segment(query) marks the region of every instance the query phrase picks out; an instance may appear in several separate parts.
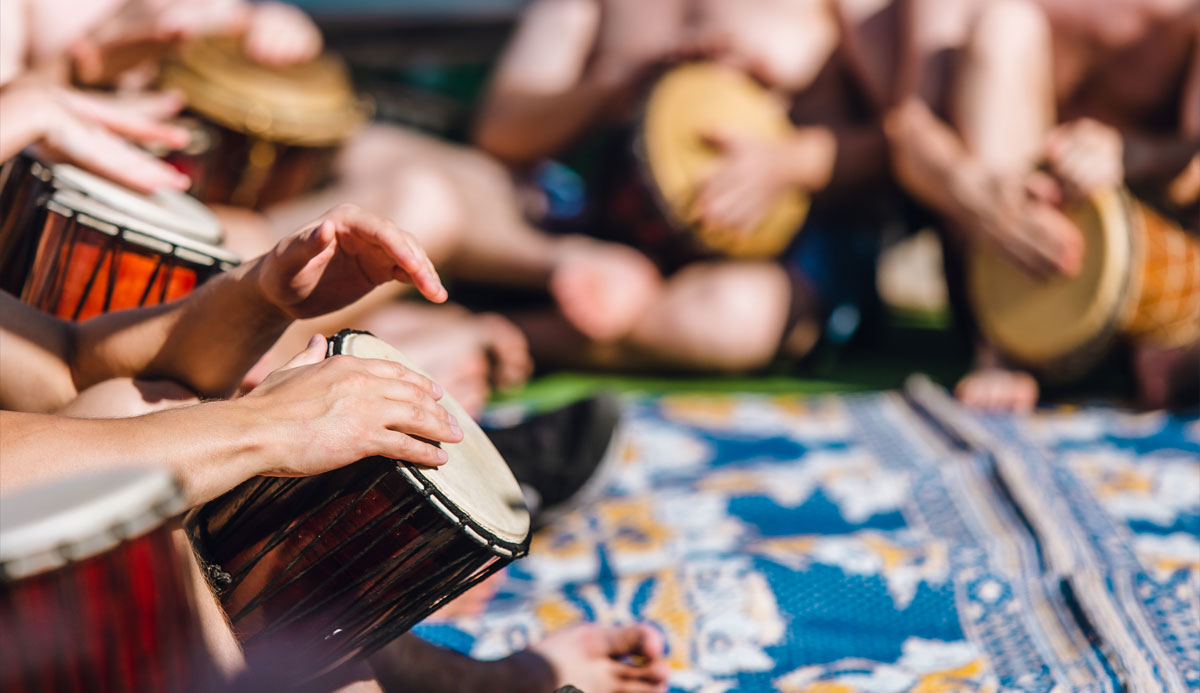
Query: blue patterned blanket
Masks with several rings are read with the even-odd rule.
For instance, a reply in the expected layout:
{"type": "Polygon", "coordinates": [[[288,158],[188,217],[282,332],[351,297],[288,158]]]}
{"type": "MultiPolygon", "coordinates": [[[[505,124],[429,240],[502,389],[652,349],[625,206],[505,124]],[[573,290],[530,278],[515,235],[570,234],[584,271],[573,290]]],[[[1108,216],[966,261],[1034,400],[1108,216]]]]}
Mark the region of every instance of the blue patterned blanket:
{"type": "Polygon", "coordinates": [[[500,591],[480,614],[425,622],[416,631],[425,638],[481,658],[497,658],[522,648],[551,630],[583,620],[613,623],[640,619],[653,623],[666,635],[675,691],[873,691],[1119,690],[1124,683],[1151,690],[1200,686],[1200,631],[1197,627],[1200,557],[1200,422],[1157,417],[1132,417],[1113,412],[1082,412],[1025,419],[974,419],[938,398],[919,407],[898,394],[812,399],[758,396],[674,397],[629,402],[618,465],[602,500],[536,535],[529,557],[509,568],[500,591]]]}

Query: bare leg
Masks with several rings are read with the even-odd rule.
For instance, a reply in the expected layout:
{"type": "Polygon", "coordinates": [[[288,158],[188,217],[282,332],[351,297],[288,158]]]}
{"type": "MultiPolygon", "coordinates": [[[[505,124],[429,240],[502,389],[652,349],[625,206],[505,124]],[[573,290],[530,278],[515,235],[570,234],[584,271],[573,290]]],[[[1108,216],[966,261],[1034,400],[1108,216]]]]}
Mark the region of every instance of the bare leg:
{"type": "Polygon", "coordinates": [[[171,381],[115,378],[94,385],[79,393],[73,400],[55,412],[61,415],[82,418],[119,418],[139,416],[166,409],[198,403],[200,398],[186,388],[171,381]]]}
{"type": "Polygon", "coordinates": [[[450,275],[485,282],[549,290],[566,317],[580,330],[596,339],[612,339],[625,334],[642,314],[660,284],[656,268],[640,253],[622,245],[579,237],[554,237],[528,224],[518,203],[518,194],[507,170],[478,151],[445,143],[395,127],[379,126],[367,129],[344,149],[339,163],[340,183],[318,197],[271,209],[272,221],[282,232],[312,217],[334,202],[349,200],[393,219],[417,235],[436,264],[450,275]],[[451,209],[454,213],[425,211],[422,218],[410,219],[413,205],[451,209]],[[405,181],[413,178],[412,168],[423,169],[421,188],[405,181]]]}
{"type": "Polygon", "coordinates": [[[663,642],[657,631],[647,625],[609,626],[583,624],[552,633],[532,648],[495,662],[480,662],[425,642],[410,634],[402,636],[372,657],[370,661],[385,690],[467,693],[482,692],[547,693],[568,684],[590,693],[651,693],[666,690],[668,672],[663,659],[663,642]],[[627,657],[643,658],[644,662],[634,664],[622,662],[627,657]]]}
{"type": "MultiPolygon", "coordinates": [[[[245,669],[246,664],[241,647],[233,633],[225,614],[208,584],[198,564],[189,539],[184,529],[179,527],[172,531],[172,539],[178,552],[186,557],[187,576],[190,581],[203,640],[218,679],[222,681],[231,681],[245,669]]],[[[214,684],[213,691],[221,688],[214,684]]]]}
{"type": "Polygon", "coordinates": [[[535,358],[566,365],[626,369],[654,368],[726,372],[744,372],[765,366],[775,357],[784,341],[790,342],[790,356],[798,356],[812,347],[819,332],[815,312],[810,308],[790,317],[794,301],[806,307],[805,296],[793,296],[797,289],[783,269],[774,263],[721,261],[690,264],[668,280],[661,300],[653,304],[626,339],[605,343],[588,340],[552,315],[521,316],[517,320],[529,336],[535,358]],[[796,322],[790,333],[799,338],[784,340],[790,322],[796,322]]]}
{"type": "MultiPolygon", "coordinates": [[[[1047,201],[1031,198],[1027,186],[1043,151],[1044,139],[1054,124],[1055,110],[1050,27],[1040,10],[1025,0],[1001,0],[983,6],[965,48],[950,107],[952,120],[972,157],[998,182],[991,192],[997,210],[1008,204],[1017,216],[1017,224],[980,224],[977,229],[963,228],[967,236],[979,229],[992,228],[1003,235],[991,239],[1005,249],[1028,245],[1031,257],[1044,256],[1058,269],[1072,271],[1079,266],[1083,244],[1079,232],[1047,201]]],[[[955,392],[966,405],[989,410],[1029,411],[1037,404],[1038,386],[1031,374],[1006,369],[991,349],[983,347],[975,369],[960,382],[955,392]]]]}

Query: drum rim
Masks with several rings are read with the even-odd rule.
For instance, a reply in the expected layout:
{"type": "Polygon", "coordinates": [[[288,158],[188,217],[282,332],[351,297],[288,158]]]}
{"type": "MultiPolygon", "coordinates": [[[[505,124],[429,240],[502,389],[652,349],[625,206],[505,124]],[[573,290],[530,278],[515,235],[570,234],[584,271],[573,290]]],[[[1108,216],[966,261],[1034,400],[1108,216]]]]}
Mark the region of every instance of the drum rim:
{"type": "Polygon", "coordinates": [[[195,42],[184,49],[180,56],[164,65],[160,81],[164,86],[182,90],[186,95],[189,109],[216,123],[245,135],[281,144],[312,147],[335,146],[343,142],[364,123],[371,110],[369,101],[357,95],[345,69],[344,62],[334,53],[326,52],[314,60],[336,64],[344,77],[345,97],[336,109],[321,109],[317,117],[300,117],[291,105],[272,101],[230,79],[215,80],[213,71],[197,69],[192,53],[229,37],[210,37],[195,42]],[[266,124],[258,128],[252,124],[256,120],[264,120],[266,124]],[[250,101],[256,95],[258,100],[250,101]]]}
{"type": "Polygon", "coordinates": [[[647,135],[647,127],[659,87],[665,79],[683,72],[705,72],[735,76],[753,82],[753,78],[734,68],[710,61],[692,60],[672,66],[662,72],[641,101],[635,121],[633,144],[633,152],[642,186],[648,190],[659,212],[678,233],[687,235],[691,243],[709,253],[735,258],[751,259],[776,256],[784,250],[800,232],[811,208],[811,196],[797,192],[803,208],[798,221],[778,250],[765,254],[752,250],[739,250],[713,245],[705,240],[696,226],[684,219],[669,201],[659,183],[647,135]]]}
{"type": "Polygon", "coordinates": [[[117,236],[134,244],[160,253],[173,255],[200,265],[214,265],[226,270],[240,264],[242,260],[235,254],[228,250],[170,230],[160,228],[130,216],[98,200],[76,190],[59,188],[42,204],[47,210],[66,218],[74,218],[86,226],[107,235],[117,236]]]}
{"type": "Polygon", "coordinates": [[[5,521],[0,527],[0,582],[18,580],[53,571],[72,563],[95,557],[122,543],[148,534],[185,509],[186,502],[180,486],[172,474],[160,467],[138,467],[134,466],[57,480],[7,494],[0,506],[0,517],[5,521]],[[81,496],[81,501],[69,507],[50,508],[46,498],[59,498],[73,493],[81,496]]]}
{"type": "Polygon", "coordinates": [[[49,169],[51,180],[56,189],[76,190],[85,196],[97,200],[130,218],[137,219],[153,227],[174,232],[208,244],[219,245],[224,238],[219,220],[203,203],[186,193],[162,189],[149,196],[144,196],[109,180],[68,163],[45,164],[34,159],[36,163],[49,169]]]}
{"type": "MultiPolygon", "coordinates": [[[[1081,375],[1102,359],[1107,348],[1118,335],[1132,296],[1135,266],[1138,261],[1137,237],[1139,220],[1134,218],[1132,203],[1128,192],[1122,188],[1096,191],[1080,204],[1092,206],[1101,220],[1120,220],[1115,223],[1104,224],[1100,231],[1110,252],[1115,254],[1108,260],[1114,268],[1103,272],[1097,283],[1096,295],[1105,294],[1104,300],[1097,300],[1082,310],[1089,313],[1103,314],[1107,305],[1107,312],[1102,318],[1090,317],[1094,327],[1089,334],[1076,335],[1071,339],[1059,339],[1059,344],[1030,346],[1017,340],[1010,340],[984,296],[988,293],[978,270],[985,263],[996,263],[999,259],[990,248],[977,243],[971,247],[969,293],[979,327],[989,342],[1011,360],[1052,380],[1065,381],[1081,375]]],[[[1077,327],[1073,331],[1083,333],[1084,327],[1077,327]]],[[[1083,325],[1090,320],[1079,320],[1076,324],[1083,325]]]]}
{"type": "MultiPolygon", "coordinates": [[[[397,464],[397,469],[419,494],[432,501],[432,505],[467,536],[496,554],[508,559],[520,558],[528,553],[531,535],[531,523],[527,523],[524,537],[519,540],[508,540],[498,536],[496,531],[487,528],[457,503],[432,479],[421,472],[426,468],[406,461],[386,458],[397,464]]],[[[365,330],[343,329],[328,339],[327,356],[342,355],[348,340],[365,335],[386,345],[388,343],[365,330]]],[[[459,422],[465,432],[474,422],[459,422]]],[[[404,366],[427,375],[405,361],[404,366]]],[[[488,440],[481,430],[477,432],[483,440],[488,440]]],[[[505,462],[504,471],[512,475],[505,462]]],[[[496,452],[496,457],[503,462],[503,458],[496,452]]],[[[452,397],[447,393],[443,397],[452,397]]]]}

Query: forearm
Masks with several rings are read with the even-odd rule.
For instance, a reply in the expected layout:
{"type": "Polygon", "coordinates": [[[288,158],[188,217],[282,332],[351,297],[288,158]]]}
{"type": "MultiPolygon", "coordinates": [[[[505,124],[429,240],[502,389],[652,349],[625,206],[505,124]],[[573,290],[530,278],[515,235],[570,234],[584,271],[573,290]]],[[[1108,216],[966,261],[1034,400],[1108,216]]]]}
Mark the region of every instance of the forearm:
{"type": "Polygon", "coordinates": [[[80,324],[77,329],[70,361],[74,382],[79,390],[112,377],[162,378],[176,381],[203,396],[216,397],[225,396],[236,390],[246,372],[275,342],[292,321],[264,297],[258,283],[259,261],[252,261],[212,280],[184,299],[159,307],[104,315],[80,324]]]}
{"type": "Polygon", "coordinates": [[[789,138],[784,146],[788,162],[788,180],[792,184],[813,193],[832,188],[849,188],[880,177],[886,173],[889,155],[887,143],[881,128],[867,125],[831,128],[822,126],[806,126],[798,128],[796,134],[789,138]]]}
{"type": "Polygon", "coordinates": [[[963,222],[974,215],[974,207],[966,190],[987,177],[985,169],[968,152],[956,133],[932,113],[925,104],[916,100],[909,100],[888,111],[884,119],[884,135],[896,179],[905,190],[935,211],[956,221],[963,222]]]}
{"type": "Polygon", "coordinates": [[[229,490],[258,471],[272,467],[270,457],[277,447],[269,436],[281,433],[269,431],[249,409],[233,402],[210,402],[124,419],[83,419],[6,411],[0,412],[0,437],[5,445],[0,467],[0,486],[6,493],[20,487],[86,473],[133,465],[157,465],[170,470],[180,482],[189,505],[198,505],[229,490]]]}
{"type": "Polygon", "coordinates": [[[511,93],[496,95],[489,99],[477,127],[475,141],[478,146],[510,165],[524,165],[558,153],[568,146],[599,118],[614,100],[622,96],[621,88],[598,79],[591,79],[565,91],[551,94],[511,93]]]}

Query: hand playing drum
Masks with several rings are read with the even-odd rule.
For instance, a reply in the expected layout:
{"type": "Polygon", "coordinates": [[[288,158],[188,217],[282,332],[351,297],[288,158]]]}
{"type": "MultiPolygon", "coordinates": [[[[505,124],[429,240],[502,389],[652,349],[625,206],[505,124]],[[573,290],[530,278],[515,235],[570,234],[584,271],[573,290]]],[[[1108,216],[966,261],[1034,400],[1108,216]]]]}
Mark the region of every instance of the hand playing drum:
{"type": "Polygon", "coordinates": [[[1034,279],[1014,263],[982,246],[975,246],[970,257],[970,293],[977,319],[986,338],[1012,362],[1027,367],[1049,380],[1064,381],[1083,375],[1101,359],[1115,340],[1153,344],[1163,348],[1183,348],[1200,342],[1200,241],[1132,197],[1123,188],[1103,188],[1067,208],[1070,219],[1081,231],[1084,239],[1080,270],[1074,276],[1034,279]]]}
{"type": "MultiPolygon", "coordinates": [[[[491,443],[451,396],[436,404],[428,381],[413,371],[399,352],[369,334],[345,331],[332,338],[327,360],[277,371],[245,399],[253,406],[256,395],[297,404],[287,412],[299,421],[313,415],[315,424],[300,430],[311,439],[311,450],[272,475],[312,474],[342,466],[327,474],[301,479],[254,478],[197,510],[189,521],[200,556],[214,566],[215,587],[250,660],[285,660],[294,683],[320,674],[356,656],[367,656],[458,595],[527,551],[530,522],[519,486],[491,443]],[[357,452],[368,458],[351,465],[330,464],[329,443],[336,441],[338,458],[357,452]],[[446,443],[438,448],[400,433],[396,428],[446,443]],[[445,467],[426,469],[413,466],[447,462],[445,467]],[[292,384],[289,374],[308,369],[292,384]],[[331,392],[346,400],[329,403],[331,392]],[[376,388],[384,401],[374,401],[376,388]],[[377,372],[391,378],[372,379],[377,372]]],[[[324,339],[316,338],[299,363],[323,357],[324,339]]]]}
{"type": "Polygon", "coordinates": [[[782,106],[765,88],[735,69],[712,63],[690,63],[671,69],[655,84],[647,101],[636,147],[643,175],[661,212],[680,234],[705,251],[735,257],[772,257],[783,251],[802,224],[808,208],[808,198],[786,159],[812,159],[814,150],[796,158],[788,145],[798,135],[782,106]]]}

